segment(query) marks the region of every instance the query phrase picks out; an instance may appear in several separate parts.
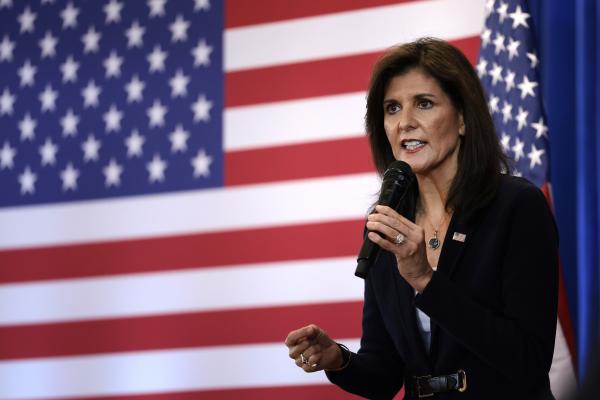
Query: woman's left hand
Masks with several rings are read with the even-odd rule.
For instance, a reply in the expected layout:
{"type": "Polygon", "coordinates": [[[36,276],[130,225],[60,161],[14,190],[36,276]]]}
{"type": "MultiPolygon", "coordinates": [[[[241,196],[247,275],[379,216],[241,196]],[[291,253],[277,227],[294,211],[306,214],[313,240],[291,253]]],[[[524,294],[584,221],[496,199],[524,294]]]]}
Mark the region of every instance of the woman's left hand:
{"type": "Polygon", "coordinates": [[[368,216],[368,220],[366,226],[369,232],[367,237],[382,248],[393,253],[396,257],[398,269],[402,277],[414,288],[421,293],[432,278],[433,271],[427,259],[424,229],[404,217],[388,206],[377,205],[374,212],[368,216]]]}

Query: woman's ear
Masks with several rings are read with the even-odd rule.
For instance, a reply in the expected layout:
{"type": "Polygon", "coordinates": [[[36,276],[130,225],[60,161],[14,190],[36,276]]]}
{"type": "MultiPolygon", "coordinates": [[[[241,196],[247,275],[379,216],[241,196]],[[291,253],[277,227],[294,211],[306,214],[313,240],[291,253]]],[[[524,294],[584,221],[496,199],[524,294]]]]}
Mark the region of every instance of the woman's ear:
{"type": "Polygon", "coordinates": [[[465,134],[465,125],[463,115],[461,112],[459,115],[459,134],[460,136],[464,136],[465,134]]]}

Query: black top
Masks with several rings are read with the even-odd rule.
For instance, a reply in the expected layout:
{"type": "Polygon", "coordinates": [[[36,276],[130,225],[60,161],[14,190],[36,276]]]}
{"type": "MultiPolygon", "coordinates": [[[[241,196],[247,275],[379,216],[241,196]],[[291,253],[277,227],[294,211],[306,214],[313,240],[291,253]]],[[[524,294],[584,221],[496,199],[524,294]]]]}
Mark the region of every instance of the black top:
{"type": "Polygon", "coordinates": [[[503,175],[494,201],[468,222],[456,211],[450,222],[439,259],[437,270],[423,292],[415,297],[414,289],[399,275],[394,255],[384,250],[366,278],[361,347],[345,370],[326,373],[329,379],[347,391],[372,399],[392,399],[402,386],[405,376],[444,375],[463,370],[467,373],[468,389],[461,393],[455,391],[436,394],[434,399],[528,399],[552,399],[548,375],[552,360],[557,319],[558,277],[558,235],[552,214],[541,191],[525,179],[503,175]],[[417,326],[415,306],[431,317],[431,352],[427,353],[417,326]],[[465,234],[464,242],[453,239],[456,234],[465,234]]]}

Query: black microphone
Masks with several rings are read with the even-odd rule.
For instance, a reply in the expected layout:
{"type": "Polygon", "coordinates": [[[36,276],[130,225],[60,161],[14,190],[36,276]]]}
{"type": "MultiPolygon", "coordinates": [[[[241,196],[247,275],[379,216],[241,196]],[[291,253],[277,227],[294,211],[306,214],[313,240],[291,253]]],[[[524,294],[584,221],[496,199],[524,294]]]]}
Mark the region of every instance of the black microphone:
{"type": "MultiPolygon", "coordinates": [[[[403,161],[394,161],[388,167],[384,174],[379,198],[377,204],[388,206],[396,210],[401,203],[408,187],[414,178],[410,165],[403,161]]],[[[377,258],[380,248],[367,237],[365,237],[357,259],[357,266],[354,275],[364,279],[377,258]]]]}

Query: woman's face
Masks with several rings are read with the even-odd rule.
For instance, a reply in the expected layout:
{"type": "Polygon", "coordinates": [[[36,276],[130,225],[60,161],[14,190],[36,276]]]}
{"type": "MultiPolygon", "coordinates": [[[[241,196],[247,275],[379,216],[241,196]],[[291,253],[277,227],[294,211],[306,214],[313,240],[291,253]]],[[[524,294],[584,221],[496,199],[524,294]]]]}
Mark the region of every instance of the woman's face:
{"type": "Polygon", "coordinates": [[[447,172],[453,175],[456,171],[458,161],[458,151],[460,144],[459,136],[464,134],[464,126],[462,114],[457,111],[449,98],[441,88],[436,80],[419,69],[412,69],[391,79],[384,97],[384,128],[395,158],[407,162],[416,174],[423,175],[449,168],[447,172]]]}

